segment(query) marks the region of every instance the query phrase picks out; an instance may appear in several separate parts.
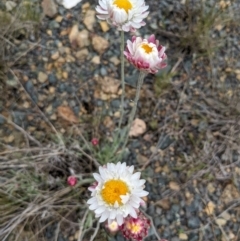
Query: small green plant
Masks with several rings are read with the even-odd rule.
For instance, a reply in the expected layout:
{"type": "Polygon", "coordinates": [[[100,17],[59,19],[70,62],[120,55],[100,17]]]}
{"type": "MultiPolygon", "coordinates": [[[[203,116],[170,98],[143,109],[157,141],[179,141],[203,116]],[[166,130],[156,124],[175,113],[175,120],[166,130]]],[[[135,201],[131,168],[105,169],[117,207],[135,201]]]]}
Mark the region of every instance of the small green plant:
{"type": "Polygon", "coordinates": [[[172,77],[176,75],[175,73],[167,72],[161,72],[161,74],[157,75],[155,80],[154,83],[154,90],[157,96],[160,96],[163,92],[171,87],[171,81],[172,77]]]}

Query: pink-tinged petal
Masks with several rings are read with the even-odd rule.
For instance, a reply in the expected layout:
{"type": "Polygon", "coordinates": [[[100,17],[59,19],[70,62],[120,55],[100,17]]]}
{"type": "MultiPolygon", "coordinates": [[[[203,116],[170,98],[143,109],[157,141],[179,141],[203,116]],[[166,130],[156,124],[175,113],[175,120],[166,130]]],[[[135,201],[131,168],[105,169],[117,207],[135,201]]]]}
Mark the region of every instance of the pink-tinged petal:
{"type": "MultiPolygon", "coordinates": [[[[165,47],[160,45],[158,40],[156,40],[154,35],[152,35],[147,39],[143,39],[140,37],[133,36],[132,41],[127,40],[127,46],[124,52],[124,54],[129,62],[135,66],[137,68],[145,72],[152,73],[154,74],[158,72],[158,70],[163,68],[166,67],[166,63],[163,63],[163,60],[167,57],[165,53],[165,47]],[[128,47],[132,46],[132,48],[128,47]],[[130,41],[132,44],[131,46],[130,41]],[[148,45],[149,47],[146,46],[148,45]]],[[[142,22],[135,21],[131,26],[137,27],[145,23],[142,22]]]]}
{"type": "Polygon", "coordinates": [[[98,6],[94,9],[96,9],[97,13],[102,14],[108,14],[108,12],[107,11],[103,9],[98,6]]]}
{"type": "Polygon", "coordinates": [[[148,39],[148,42],[151,43],[155,44],[156,42],[155,35],[151,35],[148,39]]]}

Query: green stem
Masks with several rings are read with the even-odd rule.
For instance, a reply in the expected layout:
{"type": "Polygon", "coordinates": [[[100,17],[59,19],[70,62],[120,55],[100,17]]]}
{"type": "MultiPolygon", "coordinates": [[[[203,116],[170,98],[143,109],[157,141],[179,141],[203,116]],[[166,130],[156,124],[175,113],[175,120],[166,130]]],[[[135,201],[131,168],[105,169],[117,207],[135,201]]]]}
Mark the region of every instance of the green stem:
{"type": "Polygon", "coordinates": [[[146,74],[147,73],[140,71],[139,78],[138,78],[136,94],[134,101],[134,104],[131,113],[130,113],[127,127],[125,131],[126,131],[124,135],[125,136],[126,136],[122,149],[123,150],[124,150],[127,144],[129,137],[129,132],[133,122],[133,120],[135,116],[137,108],[137,105],[139,100],[141,88],[143,84],[144,76],[145,78],[146,74]]]}
{"type": "Polygon", "coordinates": [[[124,102],[125,92],[125,88],[124,71],[124,52],[123,54],[124,48],[124,31],[121,31],[121,41],[120,50],[121,54],[120,58],[121,62],[121,83],[122,91],[121,98],[120,115],[120,119],[118,124],[118,128],[120,132],[120,130],[124,114],[124,102]]]}

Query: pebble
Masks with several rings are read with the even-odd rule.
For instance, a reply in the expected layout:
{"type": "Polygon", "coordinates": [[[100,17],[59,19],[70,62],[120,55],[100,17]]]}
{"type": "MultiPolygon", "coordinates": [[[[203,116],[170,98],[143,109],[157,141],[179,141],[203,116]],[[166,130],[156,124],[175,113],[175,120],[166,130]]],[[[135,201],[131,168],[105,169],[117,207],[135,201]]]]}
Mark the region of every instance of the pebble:
{"type": "Polygon", "coordinates": [[[77,34],[76,39],[77,42],[79,47],[81,48],[86,47],[90,45],[89,34],[89,32],[88,31],[84,29],[84,30],[81,31],[77,34]]]}
{"type": "Polygon", "coordinates": [[[31,80],[30,80],[26,82],[25,86],[26,90],[33,100],[35,102],[39,101],[38,100],[38,98],[36,92],[35,92],[33,84],[31,80]]]}
{"type": "Polygon", "coordinates": [[[93,63],[97,65],[101,64],[100,63],[100,56],[94,56],[91,61],[93,63]]]}
{"type": "Polygon", "coordinates": [[[6,136],[2,139],[7,143],[12,143],[13,142],[15,138],[14,139],[14,135],[8,135],[10,136],[6,136]]]}
{"type": "Polygon", "coordinates": [[[214,221],[220,226],[222,226],[226,225],[227,221],[226,220],[222,218],[219,218],[214,221]]]}
{"type": "Polygon", "coordinates": [[[178,191],[180,191],[180,187],[179,184],[173,181],[171,181],[170,183],[169,181],[169,186],[171,190],[178,191]]]}
{"type": "Polygon", "coordinates": [[[48,80],[50,84],[56,84],[57,82],[57,80],[56,76],[52,73],[51,72],[48,76],[48,80]]]}
{"type": "Polygon", "coordinates": [[[100,36],[95,35],[94,37],[93,35],[92,41],[92,45],[95,51],[99,53],[100,54],[104,53],[109,46],[109,42],[104,38],[100,36]]]}
{"type": "Polygon", "coordinates": [[[63,19],[64,18],[60,15],[58,15],[55,19],[56,22],[61,23],[63,19]]]}
{"type": "Polygon", "coordinates": [[[60,56],[59,51],[54,51],[51,55],[51,59],[53,60],[57,60],[59,57],[60,56]]]}
{"type": "Polygon", "coordinates": [[[4,124],[5,123],[5,119],[4,118],[0,116],[0,124],[4,124]]]}
{"type": "Polygon", "coordinates": [[[50,94],[54,94],[56,90],[55,87],[51,86],[50,88],[49,86],[49,92],[50,94]]]}
{"type": "Polygon", "coordinates": [[[41,6],[42,4],[43,11],[45,15],[51,18],[54,18],[56,16],[57,12],[57,8],[55,3],[54,0],[43,0],[41,6]]]}
{"type": "Polygon", "coordinates": [[[95,16],[95,11],[93,10],[87,10],[84,18],[83,22],[89,31],[93,31],[93,25],[94,25],[96,21],[95,16]]]}
{"type": "Polygon", "coordinates": [[[39,72],[38,75],[38,81],[41,83],[45,83],[47,81],[48,77],[48,75],[47,74],[43,72],[39,72]]]}
{"type": "Polygon", "coordinates": [[[165,210],[169,210],[171,206],[171,204],[169,200],[170,199],[163,199],[158,201],[157,200],[156,205],[158,205],[165,210]]]}
{"type": "Polygon", "coordinates": [[[103,32],[107,32],[109,30],[109,26],[107,22],[105,21],[100,21],[100,25],[103,32]]]}
{"type": "Polygon", "coordinates": [[[76,58],[79,60],[84,60],[89,56],[89,52],[87,48],[84,48],[76,52],[76,58]]]}
{"type": "Polygon", "coordinates": [[[200,224],[200,219],[196,216],[191,216],[193,217],[189,217],[187,221],[187,224],[189,228],[194,229],[199,228],[201,223],[200,224]]]}
{"type": "Polygon", "coordinates": [[[188,240],[188,238],[187,234],[183,233],[180,233],[179,235],[179,239],[182,240],[188,240]]]}

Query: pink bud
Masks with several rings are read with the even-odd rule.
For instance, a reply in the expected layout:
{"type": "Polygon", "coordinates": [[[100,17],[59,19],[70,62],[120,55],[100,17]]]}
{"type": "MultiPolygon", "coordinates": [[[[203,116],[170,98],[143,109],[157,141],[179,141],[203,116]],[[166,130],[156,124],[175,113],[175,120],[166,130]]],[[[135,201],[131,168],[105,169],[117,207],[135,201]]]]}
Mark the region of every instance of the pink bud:
{"type": "Polygon", "coordinates": [[[96,138],[92,138],[91,142],[93,146],[97,146],[99,144],[99,140],[96,138]]]}
{"type": "Polygon", "coordinates": [[[105,226],[111,234],[115,234],[119,229],[118,223],[114,220],[115,221],[113,221],[110,223],[106,222],[105,226]]]}
{"type": "Polygon", "coordinates": [[[73,186],[75,186],[77,182],[77,177],[73,176],[69,176],[67,180],[68,185],[73,186]]]}

